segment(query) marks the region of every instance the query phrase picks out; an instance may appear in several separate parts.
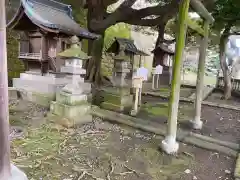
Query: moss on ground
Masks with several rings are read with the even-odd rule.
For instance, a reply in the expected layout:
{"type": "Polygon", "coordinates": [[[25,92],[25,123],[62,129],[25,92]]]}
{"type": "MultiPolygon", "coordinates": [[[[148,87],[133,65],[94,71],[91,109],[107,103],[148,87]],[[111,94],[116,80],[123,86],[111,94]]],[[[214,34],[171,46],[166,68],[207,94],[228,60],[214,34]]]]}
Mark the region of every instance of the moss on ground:
{"type": "MultiPolygon", "coordinates": [[[[148,114],[150,115],[148,116],[155,116],[168,117],[169,108],[168,107],[168,102],[164,102],[160,103],[154,104],[149,103],[145,104],[142,109],[142,111],[148,114]]],[[[191,104],[181,104],[180,102],[179,107],[178,115],[178,119],[181,123],[181,121],[185,121],[191,119],[193,116],[194,111],[193,110],[193,105],[191,104]]]]}

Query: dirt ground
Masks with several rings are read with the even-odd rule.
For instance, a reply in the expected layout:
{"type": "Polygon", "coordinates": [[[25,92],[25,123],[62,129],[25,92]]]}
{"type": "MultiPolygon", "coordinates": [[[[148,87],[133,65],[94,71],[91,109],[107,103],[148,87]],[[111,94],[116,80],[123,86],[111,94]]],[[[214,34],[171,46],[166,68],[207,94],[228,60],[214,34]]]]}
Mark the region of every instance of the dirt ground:
{"type": "Polygon", "coordinates": [[[233,96],[228,100],[221,99],[221,98],[223,95],[224,94],[220,91],[214,91],[211,95],[207,97],[206,101],[208,101],[221,104],[225,104],[235,106],[240,106],[240,98],[238,97],[233,96]]]}
{"type": "Polygon", "coordinates": [[[157,136],[126,127],[109,123],[96,118],[94,118],[94,122],[83,126],[72,129],[64,129],[63,127],[50,123],[45,120],[47,109],[34,105],[33,103],[22,102],[11,102],[10,119],[13,129],[16,127],[23,130],[23,134],[21,131],[12,132],[11,155],[12,161],[27,173],[29,179],[36,180],[121,180],[125,179],[130,180],[190,180],[194,179],[203,180],[212,180],[219,179],[232,180],[234,164],[236,160],[221,154],[215,153],[184,144],[180,144],[180,149],[178,154],[174,156],[170,156],[159,150],[159,145],[164,137],[157,136]]]}
{"type": "MultiPolygon", "coordinates": [[[[178,119],[180,127],[184,129],[222,140],[236,143],[240,143],[240,112],[235,110],[231,110],[222,108],[213,107],[205,105],[202,105],[202,116],[201,118],[204,123],[202,130],[193,130],[189,125],[189,120],[193,119],[194,115],[194,106],[192,103],[180,102],[179,107],[178,119]]],[[[144,105],[137,117],[156,123],[165,124],[167,123],[168,115],[168,100],[164,100],[164,99],[147,96],[143,98],[144,105]]]]}

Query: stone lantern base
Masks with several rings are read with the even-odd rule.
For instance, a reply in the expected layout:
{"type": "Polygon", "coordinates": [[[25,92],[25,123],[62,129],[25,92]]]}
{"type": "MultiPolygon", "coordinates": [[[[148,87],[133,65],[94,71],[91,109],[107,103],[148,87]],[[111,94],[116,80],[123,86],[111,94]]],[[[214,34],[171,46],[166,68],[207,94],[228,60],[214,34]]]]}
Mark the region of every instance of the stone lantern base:
{"type": "MultiPolygon", "coordinates": [[[[61,91],[56,94],[56,101],[52,101],[50,107],[51,116],[50,117],[62,125],[66,127],[72,127],[76,125],[83,124],[87,123],[92,121],[92,116],[90,115],[91,111],[91,105],[88,101],[88,95],[90,91],[91,86],[86,86],[89,87],[89,91],[84,90],[83,93],[76,94],[72,94],[67,92],[61,91]]],[[[82,83],[81,88],[83,85],[87,85],[87,83],[82,83]]]]}
{"type": "Polygon", "coordinates": [[[128,112],[131,110],[132,106],[133,97],[130,93],[130,89],[126,87],[127,88],[117,87],[106,87],[101,89],[100,94],[101,100],[100,107],[105,109],[114,111],[119,112],[128,112]]]}

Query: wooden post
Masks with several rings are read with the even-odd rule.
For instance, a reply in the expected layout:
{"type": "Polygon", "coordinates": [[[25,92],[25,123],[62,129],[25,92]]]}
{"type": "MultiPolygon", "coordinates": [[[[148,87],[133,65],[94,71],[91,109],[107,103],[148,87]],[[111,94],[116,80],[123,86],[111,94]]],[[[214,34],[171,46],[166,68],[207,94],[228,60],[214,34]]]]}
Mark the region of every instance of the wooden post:
{"type": "Polygon", "coordinates": [[[156,89],[155,88],[155,74],[153,74],[152,79],[152,90],[156,89]]]}
{"type": "Polygon", "coordinates": [[[157,74],[157,86],[156,84],[158,90],[159,86],[159,74],[157,74]]]}
{"type": "Polygon", "coordinates": [[[9,132],[9,119],[8,100],[8,77],[7,62],[7,58],[6,37],[6,23],[5,4],[5,0],[0,0],[0,63],[1,61],[0,68],[0,180],[9,180],[10,178],[10,153],[9,132]]]}
{"type": "Polygon", "coordinates": [[[178,32],[176,47],[176,51],[174,63],[171,90],[171,94],[169,104],[169,108],[168,125],[166,138],[162,141],[162,148],[166,153],[170,154],[175,153],[178,151],[179,145],[176,141],[177,122],[178,110],[179,96],[180,92],[181,76],[181,70],[183,51],[185,46],[186,32],[187,29],[186,24],[186,18],[188,17],[188,13],[190,0],[181,0],[179,12],[178,27],[177,33],[178,32]]]}
{"type": "Polygon", "coordinates": [[[195,118],[193,121],[189,121],[192,123],[194,129],[201,129],[202,127],[203,122],[200,120],[201,114],[201,106],[204,87],[204,82],[205,66],[206,54],[207,56],[206,51],[208,44],[209,25],[210,23],[207,21],[205,21],[204,26],[204,37],[202,37],[200,49],[199,59],[198,66],[198,71],[197,80],[196,91],[195,110],[195,118]]]}
{"type": "Polygon", "coordinates": [[[134,109],[134,111],[138,112],[136,111],[138,111],[138,107],[139,93],[139,88],[136,88],[135,95],[134,109]]]}
{"type": "Polygon", "coordinates": [[[139,93],[138,97],[139,95],[138,105],[141,106],[142,104],[142,88],[139,88],[139,93]]]}

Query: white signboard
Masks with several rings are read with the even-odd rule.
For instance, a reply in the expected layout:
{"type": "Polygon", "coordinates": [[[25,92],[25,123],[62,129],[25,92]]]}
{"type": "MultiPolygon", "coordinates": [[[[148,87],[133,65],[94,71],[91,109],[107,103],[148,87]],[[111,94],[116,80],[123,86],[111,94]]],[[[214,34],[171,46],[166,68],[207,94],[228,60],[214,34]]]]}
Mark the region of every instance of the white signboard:
{"type": "Polygon", "coordinates": [[[157,65],[155,69],[155,74],[162,74],[163,68],[161,65],[157,65]]]}
{"type": "Polygon", "coordinates": [[[172,58],[168,55],[167,54],[164,58],[163,63],[165,66],[172,67],[172,58]]]}
{"type": "Polygon", "coordinates": [[[143,81],[142,77],[134,77],[132,82],[132,86],[135,88],[142,88],[142,79],[143,81]]]}
{"type": "Polygon", "coordinates": [[[142,77],[145,82],[148,78],[148,69],[144,68],[145,67],[141,67],[137,69],[136,76],[141,77],[142,77]]]}

